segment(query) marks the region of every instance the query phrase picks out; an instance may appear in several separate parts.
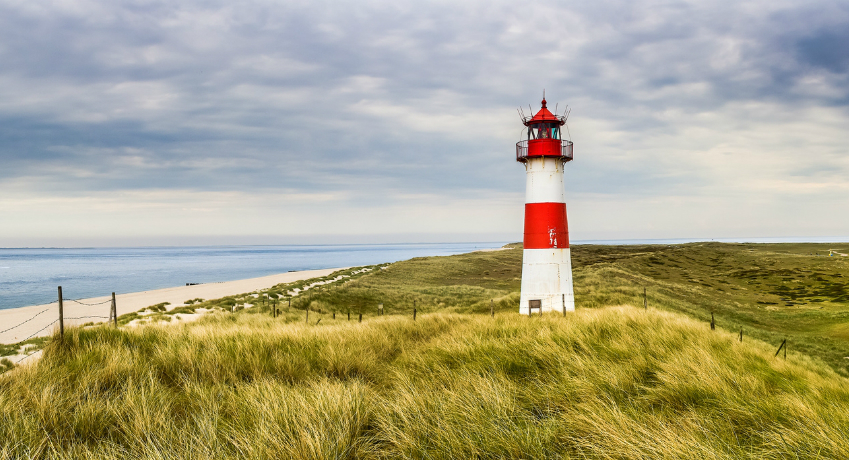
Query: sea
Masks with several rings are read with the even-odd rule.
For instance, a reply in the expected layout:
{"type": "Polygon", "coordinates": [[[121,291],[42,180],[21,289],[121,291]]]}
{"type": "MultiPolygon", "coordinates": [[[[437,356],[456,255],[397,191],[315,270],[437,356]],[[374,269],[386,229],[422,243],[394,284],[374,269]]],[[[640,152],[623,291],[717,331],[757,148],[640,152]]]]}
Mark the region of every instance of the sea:
{"type": "Polygon", "coordinates": [[[46,304],[56,300],[58,285],[63,287],[63,297],[77,299],[144,291],[185,285],[189,283],[210,283],[252,278],[293,271],[379,264],[426,256],[444,256],[500,247],[509,242],[480,242],[470,243],[323,245],[166,247],[97,248],[18,248],[0,249],[0,309],[46,304]]]}

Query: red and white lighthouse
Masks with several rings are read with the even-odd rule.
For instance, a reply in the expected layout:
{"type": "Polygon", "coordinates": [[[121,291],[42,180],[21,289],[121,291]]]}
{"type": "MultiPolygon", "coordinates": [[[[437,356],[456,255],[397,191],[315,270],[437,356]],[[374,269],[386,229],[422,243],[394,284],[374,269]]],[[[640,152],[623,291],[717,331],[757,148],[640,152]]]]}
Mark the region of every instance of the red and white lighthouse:
{"type": "Polygon", "coordinates": [[[523,122],[527,129],[527,138],[516,144],[517,161],[524,163],[526,171],[526,187],[523,264],[521,285],[520,314],[552,311],[563,312],[575,310],[563,174],[565,164],[573,159],[573,143],[563,138],[561,129],[565,125],[567,116],[553,114],[548,111],[544,97],[539,112],[531,118],[523,117],[523,122]]]}

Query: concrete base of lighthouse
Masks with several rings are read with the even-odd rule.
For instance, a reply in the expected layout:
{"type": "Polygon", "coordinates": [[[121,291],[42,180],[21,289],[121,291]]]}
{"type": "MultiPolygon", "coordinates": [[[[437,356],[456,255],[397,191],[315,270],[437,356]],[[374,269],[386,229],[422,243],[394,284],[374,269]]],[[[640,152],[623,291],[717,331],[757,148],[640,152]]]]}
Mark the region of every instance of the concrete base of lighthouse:
{"type": "Polygon", "coordinates": [[[550,249],[524,249],[523,254],[523,265],[520,300],[520,314],[538,314],[539,310],[535,308],[531,311],[531,301],[540,300],[539,304],[542,312],[570,312],[575,310],[571,265],[570,248],[552,248],[550,249]]]}

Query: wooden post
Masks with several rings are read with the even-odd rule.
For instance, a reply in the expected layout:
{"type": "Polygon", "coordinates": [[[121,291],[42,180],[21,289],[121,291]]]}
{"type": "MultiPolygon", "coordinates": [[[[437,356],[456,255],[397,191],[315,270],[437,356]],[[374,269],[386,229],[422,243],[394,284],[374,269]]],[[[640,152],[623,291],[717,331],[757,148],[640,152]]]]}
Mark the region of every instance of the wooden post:
{"type": "Polygon", "coordinates": [[[785,349],[785,360],[786,358],[786,337],[780,345],[774,356],[775,357],[777,357],[780,352],[781,352],[782,348],[785,349]]]}
{"type": "Polygon", "coordinates": [[[491,303],[490,307],[491,313],[491,317],[494,318],[494,301],[495,300],[491,299],[491,303]]]}
{"type": "Polygon", "coordinates": [[[715,323],[714,312],[711,312],[711,320],[710,327],[711,325],[711,330],[715,330],[715,323]]]}
{"type": "Polygon", "coordinates": [[[414,306],[413,313],[413,320],[416,321],[417,310],[414,306]]]}
{"type": "Polygon", "coordinates": [[[306,310],[306,321],[308,324],[309,320],[309,305],[306,310]]]}
{"type": "Polygon", "coordinates": [[[118,327],[117,320],[117,312],[116,297],[115,292],[112,292],[112,299],[111,303],[112,315],[114,323],[113,322],[114,327],[118,327]]]}
{"type": "Polygon", "coordinates": [[[347,311],[347,320],[350,321],[351,317],[350,311],[350,307],[347,311]]]}
{"type": "Polygon", "coordinates": [[[565,300],[565,294],[562,294],[562,314],[565,318],[566,315],[565,300]]]}
{"type": "Polygon", "coordinates": [[[58,298],[59,318],[60,336],[60,340],[63,340],[64,336],[64,329],[63,306],[63,301],[62,288],[60,285],[58,288],[58,298]]]}
{"type": "Polygon", "coordinates": [[[359,317],[359,321],[361,324],[362,320],[362,315],[360,312],[359,317]]]}
{"type": "Polygon", "coordinates": [[[647,289],[648,288],[644,287],[644,310],[647,310],[647,289]]]}
{"type": "Polygon", "coordinates": [[[291,309],[291,302],[292,298],[290,295],[288,298],[288,309],[291,309]]]}
{"type": "Polygon", "coordinates": [[[335,321],[336,314],[335,310],[332,315],[332,319],[334,319],[335,321]]]}
{"type": "Polygon", "coordinates": [[[739,341],[742,342],[743,340],[743,329],[741,326],[740,331],[739,341]]]}

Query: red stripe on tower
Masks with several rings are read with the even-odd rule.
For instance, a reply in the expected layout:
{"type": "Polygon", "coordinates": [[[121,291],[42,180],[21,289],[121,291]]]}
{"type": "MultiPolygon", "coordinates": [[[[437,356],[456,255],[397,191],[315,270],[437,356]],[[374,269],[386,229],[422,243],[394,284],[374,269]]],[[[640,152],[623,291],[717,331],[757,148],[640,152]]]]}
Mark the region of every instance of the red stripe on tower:
{"type": "Polygon", "coordinates": [[[525,203],[524,239],[524,249],[533,249],[569,248],[568,226],[565,203],[556,203],[547,202],[543,203],[525,203]]]}

